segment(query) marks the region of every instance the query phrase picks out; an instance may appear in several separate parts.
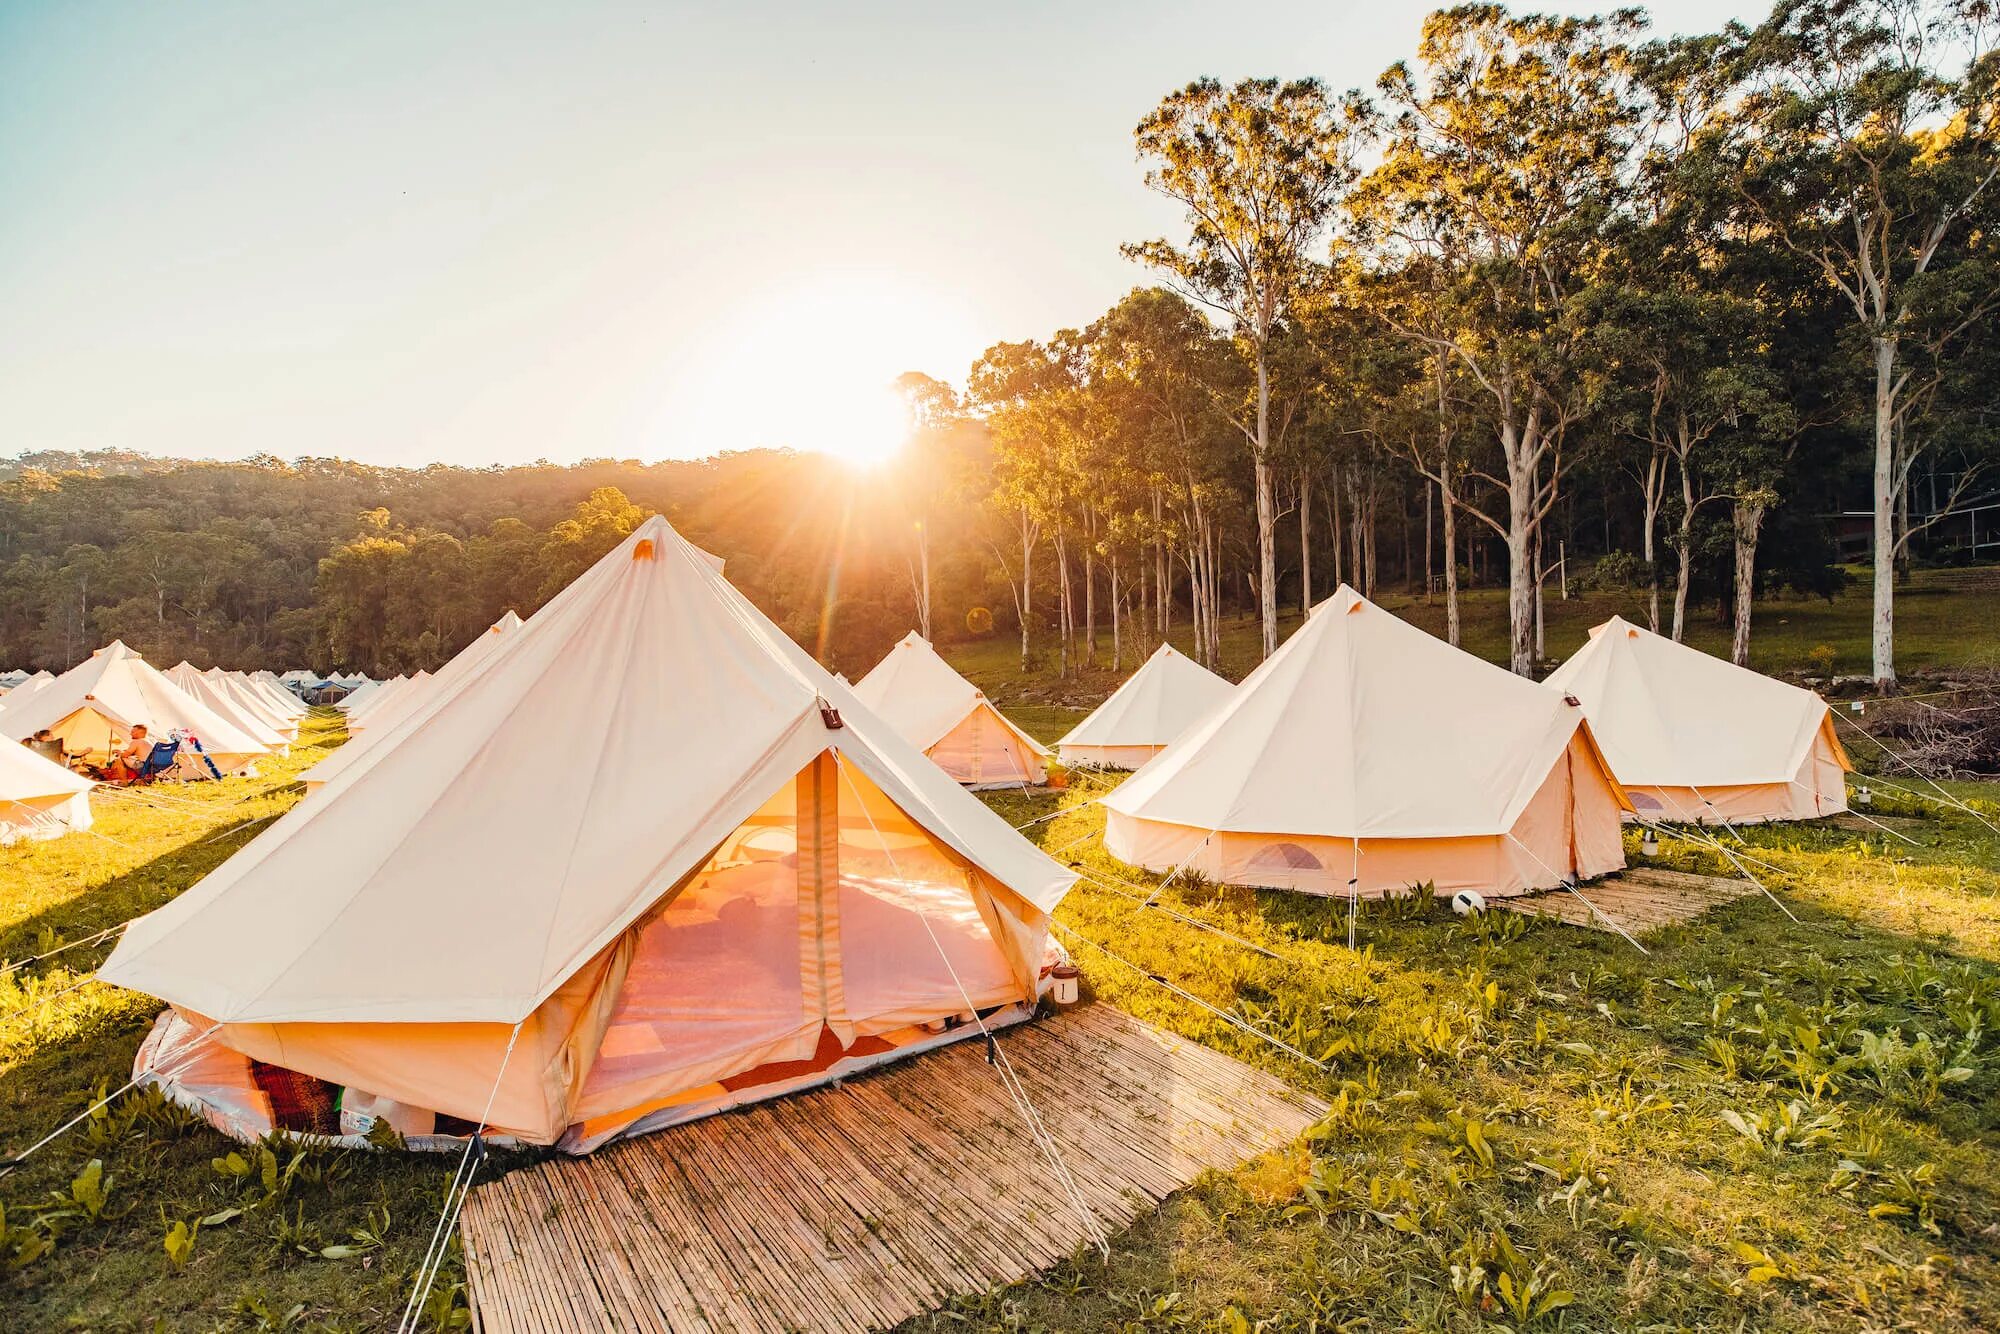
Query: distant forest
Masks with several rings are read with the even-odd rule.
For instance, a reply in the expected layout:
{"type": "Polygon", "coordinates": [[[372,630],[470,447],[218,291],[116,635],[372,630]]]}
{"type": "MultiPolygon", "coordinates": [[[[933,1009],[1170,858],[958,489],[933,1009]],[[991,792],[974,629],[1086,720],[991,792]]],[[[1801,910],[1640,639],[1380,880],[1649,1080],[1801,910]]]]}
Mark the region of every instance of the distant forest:
{"type": "Polygon", "coordinates": [[[1894,688],[1897,578],[1914,562],[1977,559],[2000,523],[2000,21],[1986,0],[1781,0],[1757,26],[1659,37],[1636,9],[1572,18],[1467,4],[1428,15],[1415,51],[1366,88],[1339,92],[1312,78],[1197,81],[1167,94],[1133,131],[1146,184],[1182,207],[1181,231],[1123,247],[1154,278],[1087,324],[994,344],[953,385],[912,371],[900,380],[914,434],[895,464],[869,473],[807,453],[751,451],[704,461],[404,471],[320,460],[161,464],[125,454],[26,455],[0,480],[0,662],[61,667],[115,634],[158,659],[392,672],[436,665],[507,607],[528,613],[651,510],[727,559],[733,581],[834,668],[856,671],[911,624],[933,638],[1017,634],[1023,671],[1125,665],[1177,620],[1213,664],[1224,618],[1254,612],[1265,654],[1277,647],[1281,606],[1308,604],[1338,582],[1435,589],[1456,645],[1461,586],[1505,587],[1510,668],[1538,672],[1537,606],[1551,577],[1641,589],[1647,620],[1677,639],[1702,606],[1733,629],[1732,656],[1746,663],[1759,593],[1834,591],[1842,554],[1871,561],[1871,676],[1894,688]]]}

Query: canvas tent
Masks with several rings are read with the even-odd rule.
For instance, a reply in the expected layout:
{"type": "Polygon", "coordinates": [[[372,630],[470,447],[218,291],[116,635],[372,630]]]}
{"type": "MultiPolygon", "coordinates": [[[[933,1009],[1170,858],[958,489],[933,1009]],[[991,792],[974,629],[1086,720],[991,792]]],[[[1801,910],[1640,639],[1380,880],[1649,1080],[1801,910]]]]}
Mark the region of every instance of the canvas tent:
{"type": "Polygon", "coordinates": [[[1838,738],[1828,704],[1815,693],[1777,681],[1614,617],[1591,631],[1589,641],[1544,683],[1579,700],[1614,771],[1640,817],[1666,821],[1739,823],[1813,818],[1846,810],[1845,773],[1854,768],[1838,738]]]}
{"type": "Polygon", "coordinates": [[[277,708],[257,689],[243,673],[212,668],[202,674],[210,682],[241,711],[255,719],[265,727],[277,733],[288,743],[296,738],[298,726],[294,716],[277,708]]]}
{"type": "Polygon", "coordinates": [[[260,718],[248,711],[219,684],[183,660],[164,674],[167,679],[272,753],[282,753],[289,745],[289,739],[260,718]]]}
{"type": "Polygon", "coordinates": [[[13,704],[17,704],[28,699],[54,679],[53,673],[43,670],[25,678],[16,685],[0,695],[0,713],[13,704]]]}
{"type": "Polygon", "coordinates": [[[307,707],[268,671],[261,671],[244,678],[247,685],[274,710],[281,716],[290,719],[295,723],[309,712],[307,707]]]}
{"type": "Polygon", "coordinates": [[[1553,692],[1447,645],[1342,586],[1212,714],[1107,797],[1106,849],[1126,862],[1161,871],[1184,865],[1217,881],[1330,894],[1378,895],[1428,881],[1442,894],[1469,888],[1492,896],[1520,893],[1615,871],[1624,865],[1620,823],[1624,802],[1580,709],[1553,692]]]}
{"type": "Polygon", "coordinates": [[[1058,755],[1065,765],[1130,770],[1140,768],[1175,739],[1227,700],[1234,688],[1229,682],[1164,643],[1146,662],[1097,708],[1057,743],[1058,755]]]}
{"type": "MultiPolygon", "coordinates": [[[[515,1139],[585,1149],[611,1136],[765,1097],[979,1031],[963,1019],[977,1008],[994,1024],[1026,1017],[1041,988],[1049,915],[1074,879],[931,765],[773,626],[662,520],[653,517],[513,634],[403,737],[306,799],[198,885],[128,928],[99,977],[167,1000],[173,1008],[139,1061],[143,1074],[179,1032],[213,1033],[221,1063],[251,1057],[343,1087],[342,1109],[366,1104],[416,1136],[482,1117],[515,1139]]],[[[171,1071],[161,1077],[171,1096],[221,1107],[171,1071]]],[[[254,1134],[259,1114],[247,1098],[226,1125],[254,1134]]]]}
{"type": "Polygon", "coordinates": [[[93,763],[104,763],[137,724],[145,724],[154,740],[163,741],[176,733],[192,740],[182,751],[174,771],[175,777],[198,778],[210,777],[209,762],[223,775],[243,770],[270,749],[179,687],[120,641],[114,641],[52,681],[27,700],[0,713],[0,734],[19,741],[44,728],[51,729],[72,755],[80,754],[93,763]]]}
{"type": "Polygon", "coordinates": [[[44,839],[91,827],[92,817],[88,794],[93,783],[19,744],[0,739],[0,846],[10,845],[22,838],[44,839]]]}
{"type": "Polygon", "coordinates": [[[911,631],[852,689],[861,700],[957,781],[973,789],[1016,786],[1045,781],[1048,750],[999,712],[974,685],[953,670],[923,637],[911,631]]]}
{"type": "Polygon", "coordinates": [[[434,676],[402,683],[393,696],[384,696],[379,705],[370,704],[362,720],[349,715],[350,740],[299,776],[309,792],[359,764],[375,746],[393,744],[405,734],[411,721],[426,717],[492,653],[498,650],[507,636],[524,622],[511,610],[462,649],[434,676]]]}

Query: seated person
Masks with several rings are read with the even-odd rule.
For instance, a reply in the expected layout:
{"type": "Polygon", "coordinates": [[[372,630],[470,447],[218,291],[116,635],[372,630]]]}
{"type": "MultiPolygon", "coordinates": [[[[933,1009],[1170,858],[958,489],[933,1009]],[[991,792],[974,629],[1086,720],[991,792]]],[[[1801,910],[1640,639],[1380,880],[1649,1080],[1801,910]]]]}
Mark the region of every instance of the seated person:
{"type": "Polygon", "coordinates": [[[146,761],[150,758],[154,744],[144,723],[134,727],[125,747],[115,750],[105,769],[105,780],[111,782],[131,782],[143,774],[146,761]]]}
{"type": "Polygon", "coordinates": [[[25,744],[30,750],[59,765],[67,765],[68,757],[62,741],[54,735],[50,729],[45,728],[36,732],[25,744]]]}

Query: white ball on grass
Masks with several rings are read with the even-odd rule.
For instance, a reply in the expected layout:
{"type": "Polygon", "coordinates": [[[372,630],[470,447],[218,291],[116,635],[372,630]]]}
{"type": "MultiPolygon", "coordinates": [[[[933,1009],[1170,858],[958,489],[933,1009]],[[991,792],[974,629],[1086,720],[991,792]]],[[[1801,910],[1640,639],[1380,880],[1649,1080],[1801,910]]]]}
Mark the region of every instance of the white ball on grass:
{"type": "Polygon", "coordinates": [[[1462,890],[1453,894],[1450,903],[1452,910],[1461,917],[1483,912],[1486,907],[1486,902],[1482,895],[1475,891],[1462,890]]]}

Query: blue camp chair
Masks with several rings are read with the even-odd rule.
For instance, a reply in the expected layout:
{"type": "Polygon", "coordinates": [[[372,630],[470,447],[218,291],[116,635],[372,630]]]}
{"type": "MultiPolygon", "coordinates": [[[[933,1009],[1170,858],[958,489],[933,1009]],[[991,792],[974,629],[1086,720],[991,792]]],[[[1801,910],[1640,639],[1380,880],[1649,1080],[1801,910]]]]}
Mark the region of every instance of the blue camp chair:
{"type": "Polygon", "coordinates": [[[181,742],[178,737],[171,740],[156,742],[136,777],[138,781],[149,781],[172,769],[176,761],[181,742]]]}

